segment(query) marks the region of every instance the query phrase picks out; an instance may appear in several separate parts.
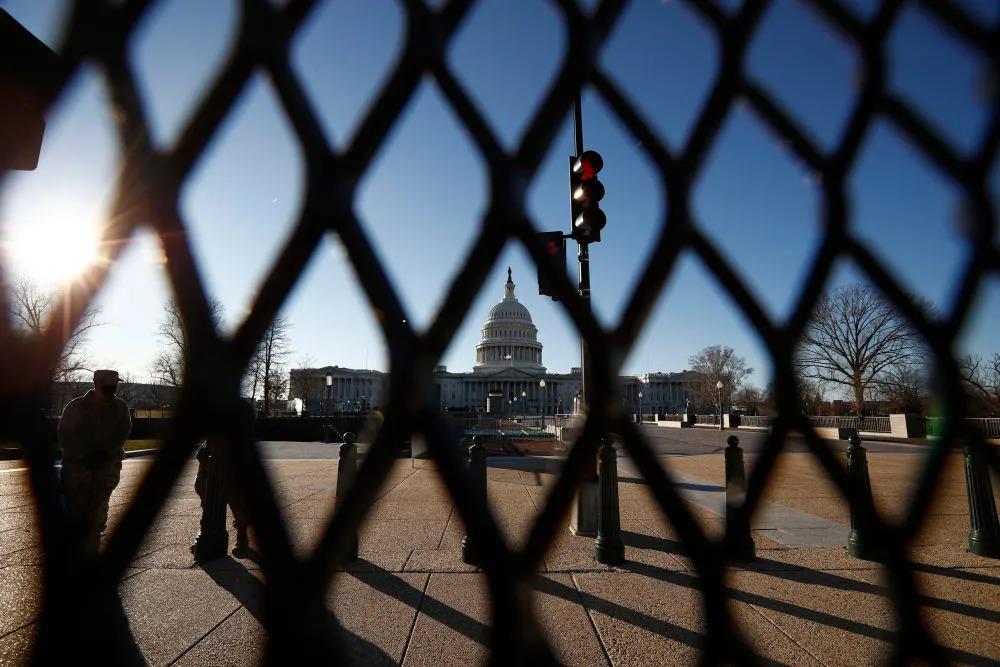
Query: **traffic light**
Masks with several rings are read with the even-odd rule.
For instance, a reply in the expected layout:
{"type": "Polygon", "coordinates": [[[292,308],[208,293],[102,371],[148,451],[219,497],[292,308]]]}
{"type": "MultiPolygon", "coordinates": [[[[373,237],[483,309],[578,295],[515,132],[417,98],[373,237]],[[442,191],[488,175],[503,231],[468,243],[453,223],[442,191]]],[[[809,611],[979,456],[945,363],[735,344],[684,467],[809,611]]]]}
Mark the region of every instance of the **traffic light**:
{"type": "Polygon", "coordinates": [[[606,224],[606,217],[599,207],[600,200],[604,197],[605,191],[603,184],[598,180],[597,175],[603,167],[603,160],[600,154],[592,150],[588,150],[578,157],[570,157],[570,173],[571,217],[572,221],[571,236],[580,243],[585,244],[600,241],[600,232],[606,224]]]}
{"type": "MultiPolygon", "coordinates": [[[[542,244],[546,253],[554,262],[562,274],[566,274],[566,264],[565,241],[563,233],[558,231],[537,233],[537,237],[542,244]]],[[[537,274],[539,294],[551,296],[556,301],[560,300],[558,286],[548,279],[539,267],[537,274]]]]}
{"type": "Polygon", "coordinates": [[[42,110],[46,93],[51,88],[57,62],[57,55],[5,11],[0,8],[0,168],[19,170],[33,170],[37,166],[45,124],[42,110]]]}

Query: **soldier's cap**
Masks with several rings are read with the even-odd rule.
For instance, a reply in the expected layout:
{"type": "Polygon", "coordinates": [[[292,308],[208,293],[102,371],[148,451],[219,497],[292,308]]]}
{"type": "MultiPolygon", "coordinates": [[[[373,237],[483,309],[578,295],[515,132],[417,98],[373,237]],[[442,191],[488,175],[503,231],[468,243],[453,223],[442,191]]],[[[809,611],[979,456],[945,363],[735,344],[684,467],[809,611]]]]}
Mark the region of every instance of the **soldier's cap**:
{"type": "Polygon", "coordinates": [[[113,370],[95,370],[93,379],[95,384],[109,384],[113,382],[119,382],[120,380],[118,372],[113,370]]]}

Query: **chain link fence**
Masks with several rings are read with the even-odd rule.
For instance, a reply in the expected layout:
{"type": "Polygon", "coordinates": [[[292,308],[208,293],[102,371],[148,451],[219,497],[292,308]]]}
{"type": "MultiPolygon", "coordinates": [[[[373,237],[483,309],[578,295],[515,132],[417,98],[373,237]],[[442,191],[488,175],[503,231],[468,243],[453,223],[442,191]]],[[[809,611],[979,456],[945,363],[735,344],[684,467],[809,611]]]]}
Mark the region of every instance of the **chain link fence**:
{"type": "MultiPolygon", "coordinates": [[[[599,63],[598,55],[627,2],[606,0],[586,14],[571,0],[556,0],[567,39],[561,65],[514,150],[506,151],[444,56],[474,1],[454,0],[432,10],[419,0],[402,0],[407,27],[400,57],[345,149],[333,149],[290,61],[289,44],[318,2],[244,0],[235,44],[206,94],[191,109],[176,144],[155,144],[128,47],[137,25],[155,1],[88,1],[70,6],[48,107],[58,104],[68,83],[84,63],[96,66],[105,78],[120,151],[108,239],[128,239],[143,225],[158,234],[166,257],[165,268],[190,341],[183,388],[168,435],[103,553],[95,559],[76,559],[57,494],[54,448],[43,423],[52,369],[66,335],[106,283],[110,266],[95,266],[88,278],[65,293],[56,311],[66,315],[41,340],[23,338],[0,320],[0,437],[25,445],[44,559],[44,589],[36,654],[39,662],[129,662],[137,655],[116,587],[197,444],[207,434],[225,441],[223,467],[251,516],[262,550],[267,658],[272,664],[324,660],[342,654],[326,600],[337,554],[357,528],[402,444],[416,432],[426,439],[461,518],[482,549],[492,615],[491,654],[495,664],[553,661],[552,653],[529,612],[532,579],[557,531],[562,531],[575,489],[605,433],[616,432],[681,540],[697,575],[705,623],[704,662],[750,662],[755,659],[727,604],[728,550],[704,531],[613,392],[621,360],[627,358],[683,252],[697,255],[757,332],[773,365],[778,416],[749,478],[744,513],[758,507],[789,430],[803,431],[810,451],[846,498],[850,488],[844,463],[815,433],[801,409],[791,355],[837,260],[851,260],[926,339],[942,401],[941,437],[928,449],[913,497],[898,524],[873,516],[875,532],[885,537],[888,590],[897,620],[893,661],[944,661],[944,654],[925,627],[906,549],[928,510],[947,452],[963,443],[980,448],[996,472],[1000,462],[979,431],[964,427],[965,406],[954,349],[957,337],[985,280],[1000,271],[995,208],[987,185],[1000,137],[1000,111],[993,99],[987,130],[972,152],[960,152],[887,85],[886,40],[905,2],[886,0],[864,21],[834,0],[811,0],[806,4],[860,54],[861,85],[840,142],[823,149],[772,95],[744,73],[747,48],[769,3],[749,0],[731,14],[711,0],[685,2],[715,32],[722,63],[686,141],[668,146],[599,63]],[[589,346],[590,413],[522,549],[513,551],[465,475],[458,433],[428,398],[433,371],[507,242],[523,245],[545,276],[563,292],[559,303],[589,346]],[[240,380],[251,354],[326,233],[338,234],[384,336],[391,373],[386,417],[355,482],[311,554],[297,557],[239,401],[240,380]],[[525,193],[571,109],[575,95],[585,86],[600,96],[654,166],[669,204],[639,283],[616,326],[603,328],[534,236],[540,227],[528,212],[525,193]],[[425,76],[434,80],[488,168],[490,198],[473,245],[428,329],[418,332],[404,318],[401,301],[355,211],[359,183],[425,76]],[[305,158],[305,198],[289,238],[235,335],[224,337],[216,327],[177,198],[251,77],[259,73],[269,78],[305,158]],[[740,100],[820,178],[824,237],[788,320],[774,321],[693,217],[692,195],[729,111],[740,100]],[[866,135],[876,121],[891,124],[948,179],[960,194],[967,225],[967,258],[958,271],[956,297],[947,311],[933,316],[914,300],[854,232],[847,183],[866,135]]],[[[993,82],[998,81],[998,32],[952,2],[924,0],[919,4],[986,64],[993,82]]]]}

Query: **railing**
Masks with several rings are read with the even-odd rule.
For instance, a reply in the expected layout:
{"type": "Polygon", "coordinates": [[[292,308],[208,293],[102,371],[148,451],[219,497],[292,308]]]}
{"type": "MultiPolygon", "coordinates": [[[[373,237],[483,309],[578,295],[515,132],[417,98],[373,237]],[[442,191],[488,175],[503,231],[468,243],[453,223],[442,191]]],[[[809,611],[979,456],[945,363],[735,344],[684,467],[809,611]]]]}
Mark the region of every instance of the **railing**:
{"type": "Polygon", "coordinates": [[[719,415],[696,415],[696,419],[695,423],[698,424],[719,425],[720,421],[719,415]]]}
{"type": "Polygon", "coordinates": [[[767,428],[771,426],[775,418],[771,416],[746,416],[740,415],[740,426],[762,428],[767,428]]]}
{"type": "Polygon", "coordinates": [[[464,436],[481,435],[491,437],[514,439],[523,438],[536,438],[545,439],[553,437],[544,430],[541,417],[527,418],[499,417],[449,417],[456,429],[464,436]]]}
{"type": "Polygon", "coordinates": [[[856,429],[860,432],[881,433],[891,433],[890,417],[886,416],[868,416],[864,417],[850,416],[813,416],[809,418],[814,427],[850,428],[856,429]]]}
{"type": "Polygon", "coordinates": [[[582,428],[585,422],[585,418],[583,415],[561,414],[559,415],[555,415],[555,423],[558,428],[582,428]]]}
{"type": "MultiPolygon", "coordinates": [[[[993,439],[1000,439],[1000,417],[993,417],[989,418],[970,418],[963,420],[986,438],[993,439]]],[[[945,419],[936,417],[925,417],[926,435],[932,437],[940,437],[944,433],[945,419]]]]}

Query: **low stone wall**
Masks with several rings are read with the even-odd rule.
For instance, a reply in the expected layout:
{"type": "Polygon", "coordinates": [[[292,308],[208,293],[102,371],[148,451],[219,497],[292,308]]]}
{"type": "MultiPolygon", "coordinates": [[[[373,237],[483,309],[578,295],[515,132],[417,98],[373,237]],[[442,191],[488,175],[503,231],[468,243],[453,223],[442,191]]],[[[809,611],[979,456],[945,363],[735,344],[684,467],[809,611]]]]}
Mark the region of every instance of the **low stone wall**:
{"type": "Polygon", "coordinates": [[[671,428],[687,428],[691,427],[691,423],[680,421],[674,421],[658,420],[656,423],[657,426],[671,428]]]}
{"type": "Polygon", "coordinates": [[[851,435],[858,433],[856,429],[844,427],[817,427],[813,430],[823,439],[836,440],[848,440],[851,435]]]}

